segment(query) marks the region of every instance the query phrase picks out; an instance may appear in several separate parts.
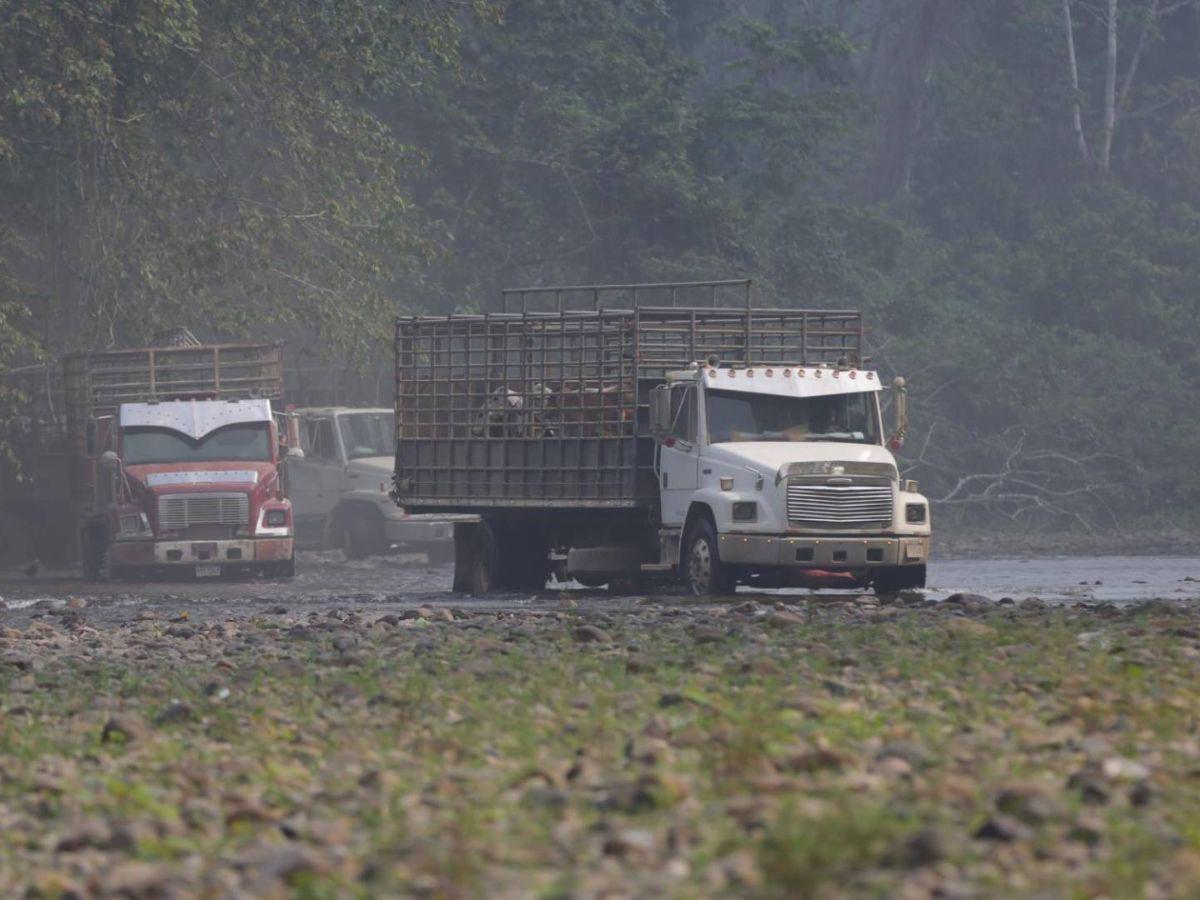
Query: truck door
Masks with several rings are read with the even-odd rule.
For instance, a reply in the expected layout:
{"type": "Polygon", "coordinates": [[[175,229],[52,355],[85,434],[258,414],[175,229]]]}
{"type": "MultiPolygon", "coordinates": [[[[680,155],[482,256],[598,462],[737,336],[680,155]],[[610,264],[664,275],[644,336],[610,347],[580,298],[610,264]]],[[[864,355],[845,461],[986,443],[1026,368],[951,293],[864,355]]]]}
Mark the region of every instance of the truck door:
{"type": "Polygon", "coordinates": [[[678,384],[671,388],[671,429],[663,439],[660,449],[660,486],[663,525],[683,525],[692,497],[699,484],[699,454],[697,436],[696,388],[694,384],[678,384]]]}
{"type": "Polygon", "coordinates": [[[323,531],[326,519],[340,499],[341,466],[338,453],[338,447],[331,417],[305,417],[300,420],[300,440],[305,459],[290,459],[289,489],[295,515],[298,535],[302,532],[305,544],[311,544],[314,532],[318,535],[323,531]]]}

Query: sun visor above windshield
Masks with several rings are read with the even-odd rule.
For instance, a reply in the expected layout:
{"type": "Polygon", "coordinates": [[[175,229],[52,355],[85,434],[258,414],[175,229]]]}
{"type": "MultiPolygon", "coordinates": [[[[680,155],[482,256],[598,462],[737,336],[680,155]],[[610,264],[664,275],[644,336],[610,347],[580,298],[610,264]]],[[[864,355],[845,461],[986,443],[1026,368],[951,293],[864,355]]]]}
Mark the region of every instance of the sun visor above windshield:
{"type": "Polygon", "coordinates": [[[156,403],[126,403],[120,407],[120,424],[122,428],[133,427],[156,427],[174,430],[197,440],[224,426],[242,423],[271,421],[271,402],[265,398],[233,401],[201,400],[168,401],[156,403]]]}
{"type": "Polygon", "coordinates": [[[703,369],[706,387],[714,389],[783,396],[812,397],[880,391],[881,387],[879,375],[872,371],[807,367],[779,368],[756,367],[748,369],[703,369]]]}

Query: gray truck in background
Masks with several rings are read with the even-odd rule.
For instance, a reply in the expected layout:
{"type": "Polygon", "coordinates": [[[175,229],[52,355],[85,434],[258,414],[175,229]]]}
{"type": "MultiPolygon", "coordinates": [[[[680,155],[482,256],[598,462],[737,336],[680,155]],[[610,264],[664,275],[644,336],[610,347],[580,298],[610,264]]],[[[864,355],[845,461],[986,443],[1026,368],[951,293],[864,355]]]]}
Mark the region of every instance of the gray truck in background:
{"type": "Polygon", "coordinates": [[[390,408],[330,407],[291,408],[280,415],[280,430],[300,452],[291,454],[287,462],[288,488],[293,505],[298,546],[303,549],[341,548],[348,559],[362,559],[396,550],[426,554],[431,563],[442,564],[454,559],[453,522],[441,516],[410,516],[390,499],[395,447],[395,414],[390,408]]]}

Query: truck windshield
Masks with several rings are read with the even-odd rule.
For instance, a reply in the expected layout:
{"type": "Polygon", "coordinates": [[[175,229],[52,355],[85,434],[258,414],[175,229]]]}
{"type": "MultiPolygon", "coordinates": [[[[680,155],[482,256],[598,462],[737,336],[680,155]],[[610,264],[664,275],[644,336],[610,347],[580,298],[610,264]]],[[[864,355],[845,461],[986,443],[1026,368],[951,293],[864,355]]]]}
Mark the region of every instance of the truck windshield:
{"type": "Polygon", "coordinates": [[[338,421],[347,458],[351,460],[365,457],[390,456],[395,453],[394,437],[395,433],[394,413],[355,413],[353,414],[339,414],[338,421]]]}
{"type": "Polygon", "coordinates": [[[855,393],[803,398],[729,391],[711,390],[706,393],[709,443],[777,441],[789,442],[832,441],[878,444],[877,408],[872,393],[855,393]]]}
{"type": "Polygon", "coordinates": [[[152,427],[131,427],[123,429],[121,438],[123,462],[128,465],[182,462],[268,461],[272,459],[269,427],[266,421],[228,425],[211,432],[199,440],[195,440],[179,432],[164,428],[152,427]]]}

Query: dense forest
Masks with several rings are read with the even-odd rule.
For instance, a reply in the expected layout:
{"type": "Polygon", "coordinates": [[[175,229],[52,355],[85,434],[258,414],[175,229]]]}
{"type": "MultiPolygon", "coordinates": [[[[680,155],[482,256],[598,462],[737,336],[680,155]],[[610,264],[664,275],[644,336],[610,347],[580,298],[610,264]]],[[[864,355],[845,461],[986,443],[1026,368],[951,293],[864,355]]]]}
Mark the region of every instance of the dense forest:
{"type": "Polygon", "coordinates": [[[1200,7],[1180,0],[428,0],[274,0],[0,0],[0,369],[53,358],[63,350],[147,341],[166,326],[185,325],[207,337],[283,334],[363,367],[383,356],[395,312],[491,308],[500,287],[537,283],[754,276],[761,304],[863,308],[879,366],[909,376],[915,417],[904,460],[943,515],[1033,528],[1186,523],[1200,497],[1198,388],[1200,368],[1200,7]]]}

